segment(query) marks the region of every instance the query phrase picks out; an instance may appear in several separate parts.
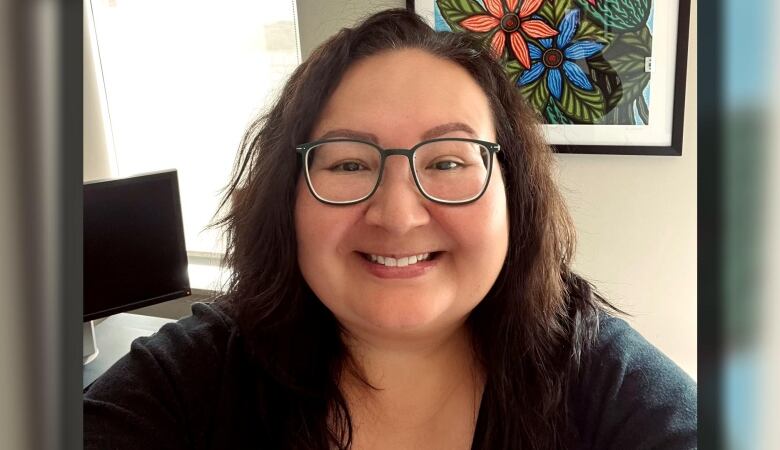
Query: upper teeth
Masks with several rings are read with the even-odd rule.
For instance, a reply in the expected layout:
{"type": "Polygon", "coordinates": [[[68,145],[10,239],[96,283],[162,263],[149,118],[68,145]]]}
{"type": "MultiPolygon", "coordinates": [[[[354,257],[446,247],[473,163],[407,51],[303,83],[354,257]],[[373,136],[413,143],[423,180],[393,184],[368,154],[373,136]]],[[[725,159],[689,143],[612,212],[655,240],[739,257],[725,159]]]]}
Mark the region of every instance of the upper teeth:
{"type": "Polygon", "coordinates": [[[388,267],[404,267],[410,265],[429,259],[431,253],[422,253],[424,254],[413,255],[399,258],[370,254],[370,260],[375,263],[382,264],[388,267]]]}

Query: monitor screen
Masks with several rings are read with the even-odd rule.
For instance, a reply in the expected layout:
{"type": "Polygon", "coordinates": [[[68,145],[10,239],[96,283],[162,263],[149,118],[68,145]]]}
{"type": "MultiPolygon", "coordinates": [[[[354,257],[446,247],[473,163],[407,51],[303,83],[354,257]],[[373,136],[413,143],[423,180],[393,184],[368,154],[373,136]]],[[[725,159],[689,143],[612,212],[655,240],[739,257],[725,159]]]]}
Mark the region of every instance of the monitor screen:
{"type": "Polygon", "coordinates": [[[187,260],[176,170],[121,179],[84,183],[84,321],[90,320],[185,296],[190,294],[187,260]]]}

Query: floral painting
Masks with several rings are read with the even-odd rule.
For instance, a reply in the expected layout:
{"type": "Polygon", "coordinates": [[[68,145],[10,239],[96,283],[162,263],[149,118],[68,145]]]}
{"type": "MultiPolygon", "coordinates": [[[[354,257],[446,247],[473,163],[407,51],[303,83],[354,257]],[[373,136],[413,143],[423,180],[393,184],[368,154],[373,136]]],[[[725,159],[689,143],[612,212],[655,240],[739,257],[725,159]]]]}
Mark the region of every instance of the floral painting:
{"type": "Polygon", "coordinates": [[[649,98],[652,56],[652,0],[435,0],[434,17],[436,30],[472,33],[485,43],[501,62],[511,80],[548,124],[648,125],[650,120],[649,98]]]}

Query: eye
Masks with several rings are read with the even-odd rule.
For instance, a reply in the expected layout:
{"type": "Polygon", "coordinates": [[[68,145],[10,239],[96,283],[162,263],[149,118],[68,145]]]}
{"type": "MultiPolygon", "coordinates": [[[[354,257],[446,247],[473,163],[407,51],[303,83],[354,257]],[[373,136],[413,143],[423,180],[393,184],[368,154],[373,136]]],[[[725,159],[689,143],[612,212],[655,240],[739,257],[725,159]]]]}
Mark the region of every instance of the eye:
{"type": "Polygon", "coordinates": [[[365,170],[368,168],[359,162],[355,161],[345,161],[347,162],[342,162],[334,165],[330,167],[330,171],[341,172],[356,172],[361,170],[365,170]]]}
{"type": "Polygon", "coordinates": [[[462,164],[455,161],[449,160],[441,160],[432,163],[429,167],[436,170],[447,171],[451,170],[456,169],[462,166],[462,164]]]}

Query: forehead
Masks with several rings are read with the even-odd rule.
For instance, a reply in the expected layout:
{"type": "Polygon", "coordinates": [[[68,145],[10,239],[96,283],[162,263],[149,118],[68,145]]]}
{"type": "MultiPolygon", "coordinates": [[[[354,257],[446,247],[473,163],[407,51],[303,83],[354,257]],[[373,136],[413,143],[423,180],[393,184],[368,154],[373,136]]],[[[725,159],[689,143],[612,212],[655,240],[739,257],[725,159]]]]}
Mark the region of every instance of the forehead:
{"type": "Polygon", "coordinates": [[[339,84],[321,112],[312,134],[314,140],[331,129],[351,129],[377,135],[381,141],[417,140],[429,129],[448,123],[464,123],[476,131],[477,137],[492,140],[495,134],[492,115],[487,97],[478,83],[464,68],[453,62],[417,49],[388,50],[358,61],[347,70],[339,84]]]}

